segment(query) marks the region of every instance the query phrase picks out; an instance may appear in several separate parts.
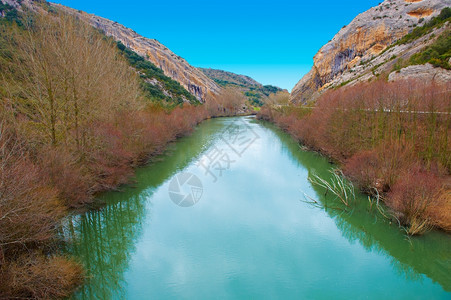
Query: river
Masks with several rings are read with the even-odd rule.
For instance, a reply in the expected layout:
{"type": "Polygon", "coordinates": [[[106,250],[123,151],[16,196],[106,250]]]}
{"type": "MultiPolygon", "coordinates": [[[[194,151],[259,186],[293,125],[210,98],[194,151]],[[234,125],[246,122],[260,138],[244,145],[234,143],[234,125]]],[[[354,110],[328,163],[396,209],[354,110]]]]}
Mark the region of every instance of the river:
{"type": "Polygon", "coordinates": [[[249,117],[208,119],[197,127],[194,133],[177,141],[159,158],[147,166],[137,169],[133,183],[119,191],[105,193],[99,197],[98,202],[105,202],[104,206],[69,218],[64,233],[69,242],[67,251],[75,256],[88,270],[86,283],[74,294],[73,299],[254,299],[269,298],[292,299],[451,299],[451,238],[442,232],[432,231],[421,237],[407,238],[404,232],[370,205],[366,196],[357,193],[356,204],[347,210],[329,193],[308,181],[309,176],[318,175],[326,178],[334,166],[319,154],[301,150],[295,141],[272,125],[249,117]],[[323,207],[307,203],[310,196],[323,207]]]}

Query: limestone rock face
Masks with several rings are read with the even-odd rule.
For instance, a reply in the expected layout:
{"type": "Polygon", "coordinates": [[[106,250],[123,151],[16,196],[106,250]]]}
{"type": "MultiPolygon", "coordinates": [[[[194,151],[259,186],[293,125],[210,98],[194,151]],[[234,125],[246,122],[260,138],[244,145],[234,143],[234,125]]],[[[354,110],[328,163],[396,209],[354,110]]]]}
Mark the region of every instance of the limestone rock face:
{"type": "Polygon", "coordinates": [[[441,83],[447,83],[451,82],[451,70],[442,69],[444,68],[435,67],[429,63],[424,65],[414,65],[403,68],[398,72],[394,72],[390,73],[389,78],[388,76],[389,81],[393,81],[407,79],[420,79],[424,81],[432,82],[433,81],[441,83]]]}
{"type": "Polygon", "coordinates": [[[17,2],[19,1],[13,0],[3,0],[0,2],[4,2],[2,3],[7,4],[17,9],[20,7],[20,3],[17,2]]]}
{"type": "Polygon", "coordinates": [[[384,49],[409,32],[416,26],[421,26],[422,23],[439,14],[442,9],[451,5],[451,0],[385,0],[379,5],[357,16],[349,25],[342,28],[331,41],[324,45],[314,57],[314,64],[310,72],[305,75],[294,87],[291,94],[291,101],[296,103],[309,101],[319,90],[329,87],[330,83],[339,77],[347,70],[351,69],[362,61],[367,61],[381,53],[384,49]]]}
{"type": "Polygon", "coordinates": [[[165,75],[177,81],[200,101],[205,103],[208,93],[214,95],[219,93],[220,87],[212,80],[206,76],[203,72],[192,66],[184,59],[174,53],[156,40],[143,37],[132,30],[116,22],[94,15],[79,11],[57,4],[52,5],[89,22],[94,27],[104,31],[106,35],[113,37],[116,41],[120,41],[126,46],[153,63],[158,67],[162,69],[165,75]]]}

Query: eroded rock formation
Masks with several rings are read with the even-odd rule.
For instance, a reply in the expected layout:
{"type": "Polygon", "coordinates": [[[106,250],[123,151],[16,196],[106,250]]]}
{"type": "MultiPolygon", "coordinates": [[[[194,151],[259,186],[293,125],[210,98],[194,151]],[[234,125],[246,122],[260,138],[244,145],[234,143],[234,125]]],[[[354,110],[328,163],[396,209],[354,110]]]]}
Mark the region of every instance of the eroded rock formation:
{"type": "MultiPolygon", "coordinates": [[[[349,25],[342,28],[331,41],[322,47],[314,57],[314,64],[311,70],[294,87],[291,94],[291,101],[297,103],[306,102],[315,97],[317,92],[336,84],[343,83],[342,76],[344,72],[350,70],[362,62],[368,62],[385,50],[390,45],[422,23],[439,14],[442,9],[451,5],[451,0],[387,0],[357,16],[349,25]]],[[[360,68],[361,76],[365,74],[365,68],[360,68]]],[[[373,63],[366,66],[373,68],[373,63]]]]}

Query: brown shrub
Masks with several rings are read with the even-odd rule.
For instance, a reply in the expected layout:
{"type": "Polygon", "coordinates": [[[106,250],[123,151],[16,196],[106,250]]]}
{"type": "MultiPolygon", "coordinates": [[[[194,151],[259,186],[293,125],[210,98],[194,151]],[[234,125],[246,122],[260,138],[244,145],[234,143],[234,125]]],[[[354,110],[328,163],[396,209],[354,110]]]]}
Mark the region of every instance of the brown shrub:
{"type": "Polygon", "coordinates": [[[17,144],[2,131],[0,134],[0,192],[0,249],[3,255],[8,255],[8,252],[18,248],[28,247],[27,245],[47,242],[53,238],[55,229],[64,213],[64,209],[57,198],[58,194],[56,190],[48,185],[43,179],[38,168],[32,163],[17,144]]]}
{"type": "Polygon", "coordinates": [[[35,298],[40,299],[59,298],[67,296],[81,279],[81,269],[79,265],[62,257],[48,258],[46,253],[34,249],[49,246],[55,239],[55,233],[65,212],[57,197],[58,193],[56,189],[51,187],[39,167],[31,162],[22,145],[11,130],[1,126],[0,135],[0,284],[0,298],[35,298]]]}
{"type": "Polygon", "coordinates": [[[70,296],[74,289],[83,279],[83,272],[81,266],[75,262],[62,256],[47,257],[39,252],[35,251],[21,256],[16,260],[1,265],[0,270],[0,298],[4,299],[21,298],[44,299],[58,299],[70,296]]]}
{"type": "Polygon", "coordinates": [[[430,172],[414,168],[405,174],[393,185],[391,190],[387,196],[386,203],[398,213],[398,219],[403,223],[409,226],[408,233],[413,235],[422,233],[428,229],[433,225],[438,225],[446,220],[437,220],[433,217],[437,217],[431,210],[432,206],[444,210],[448,209],[445,213],[448,219],[451,213],[450,206],[440,201],[447,200],[439,195],[442,193],[442,182],[440,178],[430,172]]]}
{"type": "Polygon", "coordinates": [[[225,88],[217,95],[210,94],[205,104],[209,117],[230,116],[235,115],[241,108],[245,102],[246,98],[240,90],[233,88],[225,88]]]}
{"type": "Polygon", "coordinates": [[[53,186],[58,190],[60,199],[63,199],[66,205],[73,208],[82,206],[92,200],[92,183],[94,180],[88,173],[85,167],[79,163],[80,158],[70,153],[64,147],[43,147],[39,156],[39,163],[41,167],[44,178],[53,186]]]}
{"type": "Polygon", "coordinates": [[[382,191],[383,187],[382,183],[378,180],[380,177],[379,172],[380,164],[380,160],[377,153],[374,149],[372,150],[368,150],[362,151],[354,155],[349,159],[345,162],[343,169],[344,174],[345,174],[363,190],[369,192],[374,188],[378,189],[378,191],[382,191]]]}
{"type": "Polygon", "coordinates": [[[108,123],[98,122],[92,126],[90,130],[93,137],[93,147],[87,152],[83,162],[89,170],[95,180],[95,184],[93,191],[97,192],[115,188],[119,185],[126,183],[132,172],[132,167],[131,163],[133,159],[132,153],[128,152],[123,146],[124,137],[121,131],[113,125],[108,123]]]}
{"type": "Polygon", "coordinates": [[[447,187],[442,189],[439,193],[436,199],[428,208],[427,213],[431,224],[446,231],[451,232],[451,188],[447,187]]]}
{"type": "Polygon", "coordinates": [[[360,151],[354,155],[344,163],[343,168],[344,173],[357,183],[359,187],[365,191],[369,192],[375,188],[381,193],[389,191],[391,187],[401,175],[409,170],[415,163],[420,164],[414,153],[413,147],[410,143],[392,142],[385,142],[373,149],[360,151]]]}

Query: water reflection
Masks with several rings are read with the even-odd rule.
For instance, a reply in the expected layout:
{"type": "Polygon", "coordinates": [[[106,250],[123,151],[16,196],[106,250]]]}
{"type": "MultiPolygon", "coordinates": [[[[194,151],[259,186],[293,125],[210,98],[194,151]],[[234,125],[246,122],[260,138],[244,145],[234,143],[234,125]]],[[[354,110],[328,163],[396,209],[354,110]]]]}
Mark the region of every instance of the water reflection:
{"type": "MultiPolygon", "coordinates": [[[[326,210],[329,216],[334,219],[335,223],[345,238],[352,243],[358,242],[368,251],[377,251],[392,260],[392,265],[399,273],[411,279],[421,280],[421,274],[424,274],[439,284],[447,291],[451,291],[451,240],[447,234],[435,231],[420,237],[407,237],[404,232],[374,209],[370,209],[370,205],[364,195],[357,195],[357,203],[355,208],[349,213],[338,210],[330,209],[326,210]]],[[[299,146],[288,136],[269,123],[261,122],[260,124],[266,128],[281,140],[283,145],[282,151],[284,151],[298,163],[308,169],[309,176],[316,174],[323,178],[330,178],[330,168],[324,160],[312,159],[312,156],[320,156],[318,154],[300,151],[299,146]]],[[[342,204],[331,195],[324,197],[325,190],[316,185],[312,187],[316,192],[316,199],[323,204],[330,204],[335,200],[335,206],[342,204]]]]}
{"type": "MultiPolygon", "coordinates": [[[[218,143],[218,135],[233,119],[208,120],[200,126],[193,135],[177,142],[162,159],[137,171],[135,183],[121,192],[107,193],[100,198],[109,204],[104,207],[69,219],[66,234],[74,242],[68,251],[74,253],[90,272],[90,278],[74,297],[81,299],[106,299],[145,298],[152,289],[155,297],[203,297],[214,296],[218,298],[241,297],[246,298],[267,295],[269,288],[279,296],[290,298],[301,295],[313,297],[350,296],[351,291],[318,290],[313,286],[319,282],[331,283],[327,273],[334,274],[337,270],[352,269],[340,260],[339,253],[351,255],[345,252],[358,251],[358,257],[366,259],[377,268],[376,262],[384,263],[381,258],[390,262],[389,267],[400,275],[387,274],[386,280],[397,280],[419,292],[423,287],[414,284],[425,280],[425,275],[441,285],[448,292],[451,288],[451,274],[450,238],[439,232],[432,232],[421,238],[406,239],[401,230],[377,213],[370,212],[365,196],[360,194],[358,204],[352,213],[329,209],[324,212],[304,207],[300,187],[323,203],[332,203],[334,198],[324,196],[324,189],[309,184],[306,178],[314,173],[326,178],[333,166],[317,154],[301,151],[293,140],[270,124],[246,119],[262,138],[231,171],[213,184],[203,177],[206,193],[200,203],[187,210],[175,206],[170,200],[164,187],[174,175],[188,168],[195,173],[195,162],[213,145],[218,143]],[[338,237],[327,221],[332,220],[339,232],[338,237]],[[333,263],[327,270],[327,264],[319,262],[324,258],[333,263]],[[363,252],[348,245],[360,244],[363,252]],[[350,243],[343,245],[342,236],[350,243]],[[240,201],[230,201],[241,196],[240,201]],[[258,264],[267,265],[262,270],[258,264]],[[309,222],[299,223],[304,218],[309,222]]],[[[428,293],[443,297],[438,286],[427,283],[428,293]]],[[[381,278],[379,286],[390,285],[381,278]]],[[[367,285],[365,274],[361,274],[362,281],[367,285]]],[[[362,292],[368,293],[369,287],[363,286],[362,292]]]]}
{"type": "Polygon", "coordinates": [[[124,280],[124,273],[127,268],[131,255],[135,249],[135,241],[140,235],[143,221],[151,223],[152,203],[148,201],[156,188],[179,171],[183,169],[210,147],[222,125],[211,121],[206,121],[207,126],[198,127],[195,133],[195,138],[184,139],[178,142],[177,147],[184,150],[178,152],[175,145],[170,145],[164,156],[157,159],[148,166],[138,170],[134,182],[131,186],[123,188],[121,192],[110,192],[100,196],[98,200],[107,204],[99,209],[80,215],[70,216],[67,221],[66,239],[70,241],[68,252],[73,253],[76,258],[81,261],[89,273],[86,284],[75,294],[73,298],[90,299],[125,299],[124,289],[127,284],[124,280]],[[172,159],[164,159],[165,155],[172,159]]]}

